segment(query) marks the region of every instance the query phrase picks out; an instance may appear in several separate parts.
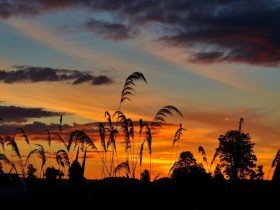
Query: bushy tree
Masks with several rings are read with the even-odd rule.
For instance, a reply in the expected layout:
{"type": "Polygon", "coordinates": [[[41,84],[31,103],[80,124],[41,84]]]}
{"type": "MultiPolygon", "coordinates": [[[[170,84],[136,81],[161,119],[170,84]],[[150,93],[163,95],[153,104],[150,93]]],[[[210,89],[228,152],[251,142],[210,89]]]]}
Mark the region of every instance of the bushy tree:
{"type": "Polygon", "coordinates": [[[27,179],[33,179],[37,178],[36,174],[34,174],[38,171],[37,170],[34,166],[33,164],[29,164],[27,168],[27,179]]]}
{"type": "Polygon", "coordinates": [[[145,169],[141,172],[141,175],[140,180],[144,182],[145,183],[149,183],[150,181],[150,175],[149,170],[145,169]]]}
{"type": "Polygon", "coordinates": [[[85,178],[83,177],[82,168],[81,164],[76,160],[74,160],[68,170],[69,174],[68,172],[69,180],[69,184],[71,184],[73,186],[77,186],[82,185],[85,178]]]}
{"type": "Polygon", "coordinates": [[[171,176],[173,178],[177,179],[181,177],[188,176],[194,176],[198,174],[204,174],[207,172],[201,163],[197,163],[197,161],[193,155],[190,151],[185,151],[181,153],[178,159],[173,165],[170,170],[171,176]]]}
{"type": "Polygon", "coordinates": [[[218,156],[220,160],[220,164],[223,174],[225,174],[227,179],[228,177],[230,180],[245,179],[250,178],[250,174],[255,170],[256,166],[255,162],[257,161],[257,158],[253,151],[254,143],[251,142],[251,138],[249,134],[241,132],[237,130],[229,130],[223,135],[218,138],[219,142],[219,147],[217,148],[218,156]]]}

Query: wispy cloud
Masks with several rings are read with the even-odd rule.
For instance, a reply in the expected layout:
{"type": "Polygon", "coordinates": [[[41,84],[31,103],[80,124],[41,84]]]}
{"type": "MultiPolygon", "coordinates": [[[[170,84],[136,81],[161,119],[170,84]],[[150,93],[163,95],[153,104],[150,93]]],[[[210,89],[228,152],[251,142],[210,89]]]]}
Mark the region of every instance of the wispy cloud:
{"type": "Polygon", "coordinates": [[[75,70],[56,69],[47,67],[20,66],[15,66],[15,70],[9,71],[4,70],[0,70],[0,81],[8,84],[17,83],[26,83],[49,82],[60,82],[71,81],[73,85],[77,85],[83,83],[88,83],[92,85],[100,85],[109,84],[113,83],[113,79],[105,75],[100,75],[96,76],[92,75],[92,73],[75,70]]]}
{"type": "Polygon", "coordinates": [[[135,0],[130,2],[109,0],[99,1],[89,1],[85,0],[77,1],[59,1],[52,0],[48,1],[42,0],[37,1],[3,0],[0,5],[0,17],[5,19],[16,16],[34,16],[53,11],[62,10],[73,8],[78,9],[82,9],[91,12],[104,12],[111,13],[117,23],[111,23],[100,21],[91,21],[86,23],[86,28],[108,39],[108,38],[117,40],[127,38],[131,38],[136,29],[154,25],[161,29],[158,35],[158,40],[172,46],[183,48],[191,55],[187,58],[192,62],[206,63],[225,62],[233,62],[267,66],[279,66],[280,58],[280,54],[279,50],[280,44],[278,37],[280,32],[278,17],[280,10],[280,5],[278,0],[269,0],[237,1],[233,0],[225,1],[210,1],[206,0],[198,1],[167,1],[163,0],[157,1],[135,0]]]}
{"type": "Polygon", "coordinates": [[[8,25],[17,30],[17,34],[18,33],[55,50],[64,54],[70,56],[74,58],[78,58],[84,61],[91,63],[108,63],[108,58],[112,62],[119,63],[116,58],[106,54],[106,56],[99,51],[97,52],[90,49],[86,46],[79,44],[68,39],[64,35],[63,37],[56,31],[51,30],[47,27],[41,24],[40,24],[22,19],[16,18],[11,18],[6,21],[8,25]]]}

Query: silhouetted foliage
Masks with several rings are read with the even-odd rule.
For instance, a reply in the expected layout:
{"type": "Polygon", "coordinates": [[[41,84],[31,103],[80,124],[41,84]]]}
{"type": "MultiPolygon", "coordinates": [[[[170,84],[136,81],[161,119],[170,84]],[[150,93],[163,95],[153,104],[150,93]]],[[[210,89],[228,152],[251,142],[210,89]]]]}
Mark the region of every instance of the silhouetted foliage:
{"type": "Polygon", "coordinates": [[[47,168],[44,175],[46,177],[46,181],[48,185],[49,188],[55,188],[57,184],[57,180],[59,179],[60,181],[63,175],[64,176],[63,172],[58,169],[57,169],[52,166],[53,167],[47,167],[47,168]]]}
{"type": "Polygon", "coordinates": [[[33,179],[37,178],[36,174],[34,174],[38,171],[37,170],[34,166],[33,164],[29,164],[27,168],[27,179],[33,179]]]}
{"type": "Polygon", "coordinates": [[[252,170],[250,175],[250,179],[253,180],[258,179],[256,180],[260,179],[263,179],[264,176],[263,167],[262,165],[258,165],[256,170],[252,170]]]}
{"type": "Polygon", "coordinates": [[[202,164],[201,163],[197,163],[197,161],[193,155],[190,151],[185,151],[181,153],[178,159],[178,161],[176,161],[170,169],[172,179],[173,178],[178,178],[182,176],[185,176],[189,174],[200,173],[206,173],[206,171],[202,164]]]}
{"type": "MultiPolygon", "coordinates": [[[[189,209],[205,209],[204,203],[199,202],[201,196],[201,192],[205,192],[208,188],[208,185],[210,181],[211,177],[209,173],[207,173],[204,167],[201,163],[197,163],[197,161],[193,154],[189,151],[185,151],[180,153],[178,160],[174,163],[170,170],[171,177],[174,181],[175,185],[175,195],[178,200],[182,200],[183,199],[188,198],[188,205],[189,209]]],[[[204,199],[208,199],[205,196],[204,199]]],[[[177,207],[180,207],[179,203],[177,207]]]]}
{"type": "Polygon", "coordinates": [[[245,133],[241,133],[237,130],[231,130],[222,135],[218,138],[219,142],[219,147],[217,148],[218,154],[219,160],[220,158],[222,172],[231,180],[243,179],[250,178],[250,175],[256,166],[255,162],[257,159],[254,153],[253,149],[254,143],[251,142],[250,135],[245,133]]]}
{"type": "Polygon", "coordinates": [[[81,164],[76,160],[74,160],[71,164],[68,170],[69,182],[70,185],[75,186],[83,185],[84,180],[85,178],[83,177],[83,173],[81,164]]]}
{"type": "Polygon", "coordinates": [[[149,170],[145,169],[141,172],[141,175],[140,180],[145,183],[149,183],[151,178],[150,179],[150,175],[149,170]]]}

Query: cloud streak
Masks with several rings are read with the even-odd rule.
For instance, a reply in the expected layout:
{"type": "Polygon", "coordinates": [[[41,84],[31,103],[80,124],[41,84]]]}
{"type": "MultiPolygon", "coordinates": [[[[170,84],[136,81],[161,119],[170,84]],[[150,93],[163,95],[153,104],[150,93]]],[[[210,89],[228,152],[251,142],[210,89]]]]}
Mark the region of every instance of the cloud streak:
{"type": "Polygon", "coordinates": [[[280,33],[280,23],[278,20],[278,15],[280,11],[280,1],[271,0],[235,1],[236,0],[222,1],[218,0],[214,1],[202,0],[198,2],[192,0],[170,1],[161,0],[157,1],[140,0],[128,1],[114,1],[110,0],[98,1],[89,1],[85,0],[77,1],[72,0],[68,1],[64,0],[60,1],[51,0],[47,1],[43,0],[34,1],[28,0],[23,2],[19,0],[5,0],[0,2],[0,18],[5,19],[15,16],[34,16],[49,12],[74,8],[86,10],[90,12],[106,12],[111,14],[114,19],[113,23],[100,20],[92,19],[84,22],[84,28],[107,39],[117,40],[121,40],[135,37],[144,27],[155,26],[161,29],[158,35],[158,40],[165,44],[186,49],[189,61],[203,63],[227,62],[244,63],[265,66],[279,66],[280,60],[280,42],[278,38],[280,33]]]}
{"type": "Polygon", "coordinates": [[[105,38],[110,40],[114,40],[118,41],[119,40],[123,40],[130,39],[135,37],[139,34],[139,30],[135,29],[130,26],[127,26],[123,24],[119,23],[111,23],[103,21],[95,20],[96,19],[92,19],[85,23],[84,27],[89,31],[93,33],[101,36],[105,38]]]}
{"type": "MultiPolygon", "coordinates": [[[[22,123],[27,122],[28,119],[38,118],[49,117],[60,116],[61,114],[65,115],[67,113],[61,113],[49,111],[45,110],[41,108],[30,108],[14,106],[0,106],[1,119],[2,118],[3,119],[3,123],[8,123],[13,122],[22,123]]],[[[3,126],[0,127],[3,128],[3,126]]]]}
{"type": "Polygon", "coordinates": [[[4,70],[0,70],[0,82],[9,84],[18,83],[27,83],[50,82],[72,82],[73,85],[78,85],[83,83],[87,83],[91,85],[100,85],[111,84],[113,83],[113,79],[105,75],[101,75],[95,76],[88,72],[84,72],[76,70],[54,69],[55,68],[44,67],[22,66],[15,66],[15,70],[10,71],[4,70]]]}

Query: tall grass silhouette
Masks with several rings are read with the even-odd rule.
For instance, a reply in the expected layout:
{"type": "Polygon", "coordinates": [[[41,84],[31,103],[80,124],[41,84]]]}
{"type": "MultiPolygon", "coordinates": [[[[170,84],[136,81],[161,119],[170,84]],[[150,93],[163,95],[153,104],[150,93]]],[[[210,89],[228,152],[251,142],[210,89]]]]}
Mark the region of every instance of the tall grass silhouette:
{"type": "MultiPolygon", "coordinates": [[[[3,151],[9,145],[18,158],[17,164],[10,160],[6,155],[1,153],[0,159],[11,166],[13,170],[17,170],[18,163],[23,175],[25,174],[24,169],[28,164],[31,157],[37,156],[41,163],[37,170],[40,178],[44,176],[44,170],[47,166],[47,159],[54,159],[59,170],[63,170],[64,174],[70,166],[75,153],[80,151],[84,153],[85,159],[87,151],[92,151],[97,153],[101,161],[102,165],[101,170],[102,178],[109,177],[120,176],[124,171],[125,177],[135,178],[137,169],[139,169],[141,175],[142,170],[143,152],[146,144],[149,156],[149,170],[151,175],[152,169],[152,151],[153,137],[157,135],[164,124],[166,124],[167,117],[177,114],[181,117],[183,116],[179,109],[172,105],[166,105],[159,109],[151,120],[145,121],[141,119],[135,120],[127,117],[121,105],[126,101],[132,101],[131,97],[135,95],[136,82],[143,82],[148,84],[144,75],[140,72],[132,72],[125,80],[121,93],[118,109],[111,115],[108,110],[104,112],[105,122],[97,122],[94,131],[100,139],[101,149],[97,148],[93,139],[83,130],[75,130],[67,135],[65,129],[62,133],[62,124],[63,116],[60,114],[58,131],[43,130],[43,133],[47,134],[47,143],[50,151],[46,150],[43,145],[38,143],[31,145],[28,136],[24,130],[20,128],[17,129],[13,137],[8,136],[0,138],[3,151]],[[30,151],[26,156],[25,165],[23,162],[20,151],[15,140],[16,134],[21,134],[21,136],[30,147],[30,151]],[[124,142],[125,159],[119,163],[118,158],[118,150],[123,148],[117,146],[118,142],[124,142]],[[55,151],[52,150],[52,141],[60,142],[61,147],[55,151]],[[135,127],[139,128],[138,132],[135,127]]],[[[175,135],[172,147],[178,142],[184,129],[181,124],[175,135]]],[[[49,166],[55,163],[48,161],[49,166]]],[[[36,168],[38,166],[35,161],[36,168]]]]}

